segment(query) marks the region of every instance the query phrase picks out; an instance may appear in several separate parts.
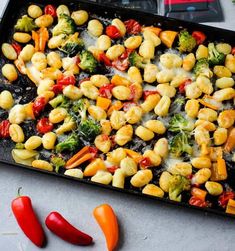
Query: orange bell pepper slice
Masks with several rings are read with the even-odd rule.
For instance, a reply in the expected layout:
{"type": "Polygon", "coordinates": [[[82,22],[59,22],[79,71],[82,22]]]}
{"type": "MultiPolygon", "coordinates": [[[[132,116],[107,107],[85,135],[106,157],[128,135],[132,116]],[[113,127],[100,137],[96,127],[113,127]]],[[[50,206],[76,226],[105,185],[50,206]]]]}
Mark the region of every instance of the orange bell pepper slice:
{"type": "Polygon", "coordinates": [[[224,147],[224,151],[227,152],[231,152],[235,147],[235,128],[233,128],[229,133],[227,140],[224,147]]]}
{"type": "Polygon", "coordinates": [[[160,34],[160,38],[163,44],[167,46],[169,48],[171,48],[178,33],[179,32],[167,30],[166,31],[162,31],[160,34]]]}
{"type": "Polygon", "coordinates": [[[145,26],[147,27],[142,27],[142,32],[143,32],[147,30],[151,31],[152,32],[158,36],[159,36],[159,35],[162,30],[161,28],[152,26],[145,26]]]}
{"type": "Polygon", "coordinates": [[[107,98],[101,97],[99,96],[96,101],[96,105],[101,108],[105,110],[107,110],[109,107],[111,103],[111,100],[107,98]]]}

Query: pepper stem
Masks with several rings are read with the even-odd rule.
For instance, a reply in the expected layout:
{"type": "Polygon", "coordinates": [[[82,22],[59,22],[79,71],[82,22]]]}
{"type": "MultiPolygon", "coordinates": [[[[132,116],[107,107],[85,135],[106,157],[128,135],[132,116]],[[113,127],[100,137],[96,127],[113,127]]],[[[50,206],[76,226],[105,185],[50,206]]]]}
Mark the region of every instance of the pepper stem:
{"type": "Polygon", "coordinates": [[[21,196],[20,192],[22,188],[23,187],[19,187],[17,191],[17,197],[20,197],[21,196]]]}

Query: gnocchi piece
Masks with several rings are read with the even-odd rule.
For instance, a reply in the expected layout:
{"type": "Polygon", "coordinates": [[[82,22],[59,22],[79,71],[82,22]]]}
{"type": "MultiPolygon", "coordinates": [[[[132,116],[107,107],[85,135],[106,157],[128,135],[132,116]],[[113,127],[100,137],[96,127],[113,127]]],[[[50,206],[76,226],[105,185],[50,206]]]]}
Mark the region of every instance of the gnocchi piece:
{"type": "Polygon", "coordinates": [[[88,19],[89,15],[88,15],[87,11],[83,10],[80,10],[72,12],[71,17],[74,21],[76,25],[80,26],[86,23],[88,19]]]}
{"type": "Polygon", "coordinates": [[[215,131],[216,129],[216,128],[215,124],[207,120],[198,119],[198,121],[197,119],[194,125],[196,127],[201,126],[207,130],[210,131],[215,131]]]}
{"type": "Polygon", "coordinates": [[[227,43],[220,43],[216,45],[216,50],[220,52],[221,53],[226,54],[224,55],[230,54],[232,49],[231,45],[230,45],[227,43]]]}
{"type": "Polygon", "coordinates": [[[123,126],[127,123],[126,122],[125,113],[122,111],[116,111],[114,110],[111,115],[110,120],[111,125],[113,129],[118,130],[123,126]]]}
{"type": "Polygon", "coordinates": [[[64,172],[64,176],[65,175],[81,179],[83,178],[83,174],[82,170],[81,170],[77,168],[75,169],[69,169],[64,172]]]}
{"type": "Polygon", "coordinates": [[[40,17],[43,13],[42,9],[37,5],[30,5],[28,8],[27,13],[28,11],[28,15],[34,19],[40,17]]]}
{"type": "Polygon", "coordinates": [[[234,83],[234,79],[232,78],[227,77],[224,77],[217,79],[215,84],[216,84],[217,87],[221,89],[232,87],[233,87],[234,83]]]}
{"type": "Polygon", "coordinates": [[[168,154],[168,140],[165,138],[161,138],[155,143],[154,148],[154,152],[159,155],[163,158],[166,158],[168,154]]]}
{"type": "Polygon", "coordinates": [[[139,54],[145,59],[152,59],[154,58],[155,48],[153,42],[150,40],[147,40],[143,41],[139,48],[139,54]]]}
{"type": "Polygon", "coordinates": [[[103,31],[103,27],[102,23],[99,20],[93,19],[89,21],[88,24],[87,29],[89,33],[93,36],[98,37],[102,35],[103,31]]]}
{"type": "Polygon", "coordinates": [[[57,135],[61,135],[67,132],[69,132],[75,129],[76,129],[77,126],[73,119],[69,116],[68,116],[64,119],[64,123],[57,128],[55,132],[56,132],[57,135]]]}
{"type": "Polygon", "coordinates": [[[1,48],[2,50],[3,55],[8,59],[11,60],[16,60],[17,58],[17,54],[12,45],[8,43],[3,43],[1,48]]]}
{"type": "Polygon", "coordinates": [[[232,75],[231,71],[226,67],[221,65],[216,65],[213,70],[213,71],[216,76],[220,78],[225,77],[231,77],[232,75]]]}
{"type": "Polygon", "coordinates": [[[35,18],[35,23],[38,27],[42,28],[40,27],[49,27],[51,26],[53,22],[53,18],[52,16],[48,14],[45,14],[41,16],[36,19],[35,18]]]}
{"type": "Polygon", "coordinates": [[[113,178],[111,173],[107,171],[99,170],[91,179],[91,181],[107,185],[111,183],[112,182],[112,178],[113,178]]]}
{"type": "Polygon", "coordinates": [[[60,15],[63,14],[70,16],[70,12],[67,6],[65,5],[59,5],[56,10],[56,14],[59,19],[60,17],[60,15]]]}
{"type": "Polygon", "coordinates": [[[124,188],[125,180],[125,175],[123,171],[119,168],[114,172],[112,183],[112,186],[115,187],[120,188],[124,188]]]}
{"type": "Polygon", "coordinates": [[[159,115],[157,116],[161,116],[163,117],[167,115],[170,107],[171,101],[169,97],[167,96],[162,96],[162,97],[155,107],[154,110],[155,114],[159,115]]]}
{"type": "Polygon", "coordinates": [[[96,100],[98,96],[99,92],[97,88],[95,87],[91,81],[85,81],[81,83],[80,88],[84,96],[88,97],[89,99],[96,100]]]}
{"type": "Polygon", "coordinates": [[[147,113],[153,110],[156,106],[160,100],[160,95],[156,94],[152,94],[154,95],[149,95],[141,105],[140,105],[144,113],[147,113]]]}
{"type": "Polygon", "coordinates": [[[120,147],[116,149],[111,152],[110,151],[107,155],[107,161],[116,165],[120,165],[121,160],[123,160],[126,156],[126,151],[122,148],[120,147]]]}
{"type": "Polygon", "coordinates": [[[88,111],[91,116],[96,120],[99,121],[103,119],[106,119],[107,115],[105,111],[105,110],[98,106],[92,105],[88,107],[88,111]]]}
{"type": "Polygon", "coordinates": [[[196,172],[192,179],[192,184],[199,184],[197,185],[203,184],[208,181],[211,176],[211,170],[208,168],[201,168],[200,170],[196,172]]]}
{"type": "Polygon", "coordinates": [[[156,154],[153,150],[146,150],[143,155],[143,157],[146,157],[150,159],[151,164],[155,167],[160,165],[161,163],[161,159],[160,155],[156,154]]]}
{"type": "Polygon", "coordinates": [[[47,61],[48,65],[54,68],[59,69],[62,67],[62,63],[61,58],[59,53],[53,51],[47,54],[47,61]]]}
{"type": "Polygon", "coordinates": [[[199,88],[203,94],[204,93],[210,95],[213,91],[213,86],[209,79],[207,77],[203,76],[199,76],[196,80],[196,83],[199,88]]]}
{"type": "Polygon", "coordinates": [[[158,72],[157,72],[156,76],[157,80],[157,82],[161,84],[162,83],[167,83],[171,81],[172,81],[175,76],[175,74],[173,70],[171,69],[166,69],[162,70],[158,72]]]}
{"type": "Polygon", "coordinates": [[[12,64],[5,64],[2,68],[2,74],[8,81],[12,82],[16,80],[17,80],[18,76],[18,74],[14,65],[12,64]]]}
{"type": "Polygon", "coordinates": [[[170,98],[174,97],[176,93],[176,89],[172,86],[167,84],[158,84],[156,88],[157,92],[162,96],[168,96],[170,98]]]}
{"type": "Polygon", "coordinates": [[[112,61],[116,59],[124,53],[125,49],[125,47],[124,46],[120,44],[117,44],[112,46],[107,50],[106,55],[111,61],[112,59],[112,61]]]}
{"type": "Polygon", "coordinates": [[[159,187],[153,184],[148,184],[143,188],[142,193],[145,194],[158,197],[163,198],[164,196],[164,191],[159,187]]]}
{"type": "Polygon", "coordinates": [[[222,194],[223,190],[223,188],[221,184],[217,182],[209,181],[208,180],[205,184],[205,186],[210,195],[214,196],[218,196],[218,195],[222,194]]]}
{"type": "Polygon", "coordinates": [[[108,50],[111,46],[111,40],[109,36],[105,35],[101,35],[97,40],[96,43],[96,47],[101,50],[104,51],[108,50]]]}
{"type": "Polygon", "coordinates": [[[190,163],[186,162],[179,162],[175,164],[169,166],[168,170],[170,173],[175,175],[178,174],[186,177],[192,174],[192,165],[190,163]]]}
{"type": "Polygon", "coordinates": [[[111,131],[112,131],[111,122],[109,120],[103,119],[100,121],[101,129],[103,134],[110,135],[111,131]]]}
{"type": "Polygon", "coordinates": [[[235,120],[235,111],[233,110],[227,110],[220,112],[220,113],[218,117],[218,125],[223,128],[228,128],[232,126],[234,124],[235,120]]]}
{"type": "Polygon", "coordinates": [[[104,153],[108,153],[110,151],[112,144],[111,140],[109,139],[108,135],[102,134],[103,135],[98,135],[95,139],[94,143],[97,149],[98,149],[102,152],[104,153]]]}
{"type": "Polygon", "coordinates": [[[106,171],[107,169],[105,165],[103,160],[99,158],[97,158],[94,160],[87,166],[86,167],[84,171],[84,176],[94,176],[97,172],[103,170],[101,171],[106,171]]]}
{"type": "Polygon", "coordinates": [[[54,149],[56,140],[57,140],[57,137],[55,133],[53,132],[47,132],[49,133],[45,133],[42,138],[42,143],[43,147],[47,150],[51,150],[54,149]]]}
{"type": "Polygon", "coordinates": [[[159,185],[160,187],[163,191],[168,193],[169,191],[170,179],[171,181],[172,176],[169,172],[165,171],[161,174],[159,181],[159,185]]]}
{"type": "Polygon", "coordinates": [[[194,53],[192,53],[188,54],[185,58],[184,56],[182,66],[185,71],[191,71],[193,68],[196,62],[196,57],[195,59],[194,53]]]}
{"type": "Polygon", "coordinates": [[[5,90],[1,92],[0,95],[0,108],[7,110],[11,109],[14,104],[14,100],[12,95],[11,92],[10,92],[6,90],[5,90]]]}
{"type": "Polygon", "coordinates": [[[150,30],[144,30],[143,35],[144,39],[147,40],[151,41],[155,47],[159,46],[161,44],[161,40],[155,33],[150,30]]]}
{"type": "Polygon", "coordinates": [[[187,116],[189,116],[191,118],[196,118],[198,115],[200,105],[199,107],[199,101],[195,99],[191,99],[187,101],[185,106],[185,110],[187,114],[187,116]]]}
{"type": "Polygon", "coordinates": [[[143,111],[142,113],[142,108],[138,106],[133,106],[129,108],[125,115],[125,118],[127,122],[131,124],[135,124],[139,122],[141,119],[142,115],[143,111]]]}
{"type": "Polygon", "coordinates": [[[133,129],[131,125],[126,125],[122,127],[117,131],[117,132],[115,136],[115,141],[118,145],[122,146],[124,145],[132,139],[133,133],[133,129]]]}
{"type": "Polygon", "coordinates": [[[125,25],[120,19],[116,18],[114,19],[113,19],[111,24],[113,25],[119,30],[120,34],[122,37],[125,36],[126,31],[126,27],[125,25]]]}
{"type": "Polygon", "coordinates": [[[150,130],[142,126],[138,126],[135,131],[135,134],[143,140],[146,141],[148,141],[154,138],[154,133],[150,130]]]}
{"type": "MultiPolygon", "coordinates": [[[[72,58],[68,57],[64,58],[62,58],[62,65],[63,69],[67,71],[68,75],[74,74],[78,74],[79,72],[79,68],[77,64],[77,58],[76,56],[72,58]]],[[[59,65],[59,60],[58,63],[59,65]]],[[[65,76],[65,73],[64,74],[65,76]]]]}
{"type": "Polygon", "coordinates": [[[24,147],[25,145],[25,149],[30,150],[34,150],[39,147],[41,146],[42,142],[42,141],[41,137],[37,136],[32,136],[25,142],[24,147]]]}
{"type": "Polygon", "coordinates": [[[98,75],[94,75],[90,77],[90,81],[97,87],[99,88],[110,83],[109,79],[104,75],[102,75],[96,74],[98,75]]]}
{"type": "Polygon", "coordinates": [[[198,86],[196,82],[194,82],[190,84],[185,87],[185,89],[186,97],[190,99],[195,99],[201,96],[202,95],[202,91],[201,90],[198,86]]]}
{"type": "Polygon", "coordinates": [[[72,100],[77,100],[81,98],[82,96],[83,95],[81,90],[77,87],[73,85],[70,85],[66,86],[63,90],[63,92],[64,96],[65,96],[72,100]]]}
{"type": "Polygon", "coordinates": [[[142,84],[143,80],[139,69],[137,67],[133,66],[131,66],[128,70],[128,76],[130,81],[133,82],[140,84],[142,84]]]}
{"type": "Polygon", "coordinates": [[[160,56],[160,63],[165,67],[169,69],[176,68],[182,67],[181,66],[183,61],[181,57],[176,54],[170,53],[165,53],[160,56]]]}
{"type": "Polygon", "coordinates": [[[33,45],[29,44],[27,44],[27,45],[23,47],[22,51],[20,52],[19,57],[25,62],[26,62],[30,61],[32,57],[35,52],[35,49],[33,45]]]}
{"type": "Polygon", "coordinates": [[[210,138],[209,131],[205,129],[205,128],[201,126],[197,126],[194,131],[194,135],[196,143],[200,146],[204,144],[209,145],[210,143],[210,138]]]}
{"type": "Polygon", "coordinates": [[[160,134],[164,134],[166,132],[166,128],[162,121],[158,120],[148,120],[148,121],[144,123],[144,126],[155,133],[160,134]]]}
{"type": "Polygon", "coordinates": [[[9,133],[12,141],[17,142],[15,143],[20,143],[24,142],[25,136],[22,128],[17,124],[11,124],[9,128],[9,133]]]}
{"type": "Polygon", "coordinates": [[[64,41],[66,37],[66,35],[64,34],[59,34],[61,35],[53,36],[53,37],[49,39],[48,43],[48,47],[51,49],[55,49],[61,46],[64,41]]]}
{"type": "Polygon", "coordinates": [[[206,120],[212,122],[217,120],[217,112],[209,108],[204,108],[200,109],[198,114],[198,118],[202,120],[206,120]]]}
{"type": "Polygon", "coordinates": [[[233,55],[229,54],[226,56],[225,63],[225,67],[231,71],[233,73],[235,73],[235,57],[233,55]]]}
{"type": "Polygon", "coordinates": [[[144,69],[144,81],[148,83],[152,83],[156,81],[157,79],[157,74],[159,71],[158,67],[154,64],[149,64],[151,63],[147,64],[146,65],[144,69]]]}
{"type": "Polygon", "coordinates": [[[23,122],[26,118],[26,114],[25,109],[23,105],[17,104],[19,105],[16,105],[11,109],[9,113],[9,117],[8,118],[11,124],[19,124],[23,122]]]}
{"type": "Polygon", "coordinates": [[[171,80],[170,85],[176,88],[177,87],[181,86],[180,85],[188,80],[188,77],[184,75],[178,75],[176,76],[171,80]]]}
{"type": "Polygon", "coordinates": [[[124,100],[128,100],[130,98],[131,92],[130,88],[126,87],[127,86],[123,86],[119,85],[121,86],[116,86],[112,89],[112,93],[115,98],[122,101],[124,100]]]}
{"type": "Polygon", "coordinates": [[[228,133],[227,129],[225,128],[217,128],[214,132],[213,136],[214,140],[214,144],[217,145],[221,145],[225,143],[227,139],[228,133]]]}
{"type": "Polygon", "coordinates": [[[199,169],[204,168],[210,168],[212,164],[211,161],[212,160],[208,157],[204,156],[202,157],[196,157],[191,160],[191,162],[193,166],[194,167],[199,169]]]}
{"type": "Polygon", "coordinates": [[[231,88],[225,88],[214,92],[213,94],[213,98],[217,100],[218,101],[222,101],[229,100],[235,97],[235,89],[234,89],[230,87],[231,88]]]}
{"type": "Polygon", "coordinates": [[[128,38],[124,41],[124,43],[125,47],[129,49],[132,49],[133,50],[138,48],[142,42],[142,37],[140,36],[132,36],[128,38]]]}
{"type": "Polygon", "coordinates": [[[207,47],[203,45],[199,45],[197,50],[196,53],[196,59],[198,60],[204,58],[208,58],[209,53],[208,52],[208,47],[207,47]]]}
{"type": "Polygon", "coordinates": [[[32,57],[31,60],[32,63],[36,69],[40,71],[46,68],[47,66],[47,58],[45,54],[41,52],[35,52],[32,57]]]}
{"type": "Polygon", "coordinates": [[[49,91],[50,91],[54,84],[54,81],[50,79],[44,79],[40,80],[37,90],[37,94],[40,95],[41,95],[46,92],[49,91]]]}
{"type": "Polygon", "coordinates": [[[137,165],[135,161],[131,158],[129,157],[125,157],[125,158],[121,160],[120,164],[120,168],[123,172],[125,176],[132,176],[137,173],[137,165]]]}
{"type": "Polygon", "coordinates": [[[147,169],[143,170],[140,170],[132,177],[130,181],[131,185],[135,187],[139,187],[139,188],[144,186],[146,185],[152,180],[153,176],[152,171],[147,169]]]}
{"type": "Polygon", "coordinates": [[[48,171],[53,171],[53,166],[48,162],[44,160],[35,160],[32,162],[32,166],[35,168],[36,168],[48,171]]]}
{"type": "Polygon", "coordinates": [[[59,123],[63,121],[66,117],[68,115],[66,109],[60,107],[53,109],[49,114],[49,121],[54,124],[57,123],[59,123]]]}
{"type": "Polygon", "coordinates": [[[21,43],[28,43],[31,39],[31,35],[27,33],[21,32],[15,32],[13,35],[13,39],[18,42],[21,43]]]}

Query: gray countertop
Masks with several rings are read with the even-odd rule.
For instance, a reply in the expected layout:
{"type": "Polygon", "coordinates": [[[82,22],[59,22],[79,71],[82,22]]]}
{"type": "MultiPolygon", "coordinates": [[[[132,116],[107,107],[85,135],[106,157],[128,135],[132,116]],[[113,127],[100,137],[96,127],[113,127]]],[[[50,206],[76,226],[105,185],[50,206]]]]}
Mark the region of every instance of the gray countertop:
{"type": "MultiPolygon", "coordinates": [[[[234,245],[235,221],[231,219],[209,214],[209,215],[193,210],[167,205],[154,201],[120,193],[98,188],[80,183],[29,171],[19,168],[1,164],[0,166],[0,251],[31,251],[38,250],[24,235],[18,226],[12,214],[10,205],[12,200],[16,195],[16,192],[19,187],[23,187],[22,193],[30,196],[41,221],[43,222],[48,213],[54,210],[61,212],[72,224],[94,237],[95,245],[88,247],[79,247],[71,245],[61,240],[52,234],[44,227],[48,239],[48,243],[45,250],[52,251],[64,251],[81,250],[102,251],[106,250],[104,237],[92,215],[93,208],[102,203],[109,203],[114,209],[118,217],[120,225],[120,241],[118,250],[129,251],[165,251],[163,250],[172,251],[202,251],[207,250],[218,251],[235,250],[234,245]]],[[[235,9],[230,0],[221,0],[225,15],[225,22],[219,23],[209,23],[211,25],[234,30],[235,24],[234,13],[235,9]]],[[[1,0],[0,5],[1,11],[8,0],[1,0]]]]}

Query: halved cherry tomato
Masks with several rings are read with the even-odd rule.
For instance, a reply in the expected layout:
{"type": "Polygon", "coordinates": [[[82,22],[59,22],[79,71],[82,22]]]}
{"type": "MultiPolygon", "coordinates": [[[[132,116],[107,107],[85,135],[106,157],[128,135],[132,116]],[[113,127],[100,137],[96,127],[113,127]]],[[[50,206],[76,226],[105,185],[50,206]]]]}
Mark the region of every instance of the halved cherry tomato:
{"type": "Polygon", "coordinates": [[[194,206],[201,207],[209,207],[210,205],[211,204],[207,201],[204,201],[194,196],[192,196],[189,201],[189,204],[194,206]]]}
{"type": "Polygon", "coordinates": [[[110,25],[106,27],[106,35],[107,35],[112,39],[117,39],[121,37],[121,34],[119,30],[116,26],[112,25],[110,25]]]}
{"type": "Polygon", "coordinates": [[[200,44],[204,44],[202,43],[206,40],[206,36],[203,32],[199,31],[194,31],[192,34],[192,35],[195,39],[198,45],[200,44]]]}
{"type": "Polygon", "coordinates": [[[3,120],[2,122],[1,120],[0,127],[0,138],[8,138],[10,136],[9,131],[10,124],[9,120],[3,120]]]}
{"type": "Polygon", "coordinates": [[[105,85],[101,87],[100,86],[99,92],[99,96],[110,99],[112,96],[112,89],[113,89],[115,85],[113,84],[107,84],[105,85]]]}
{"type": "Polygon", "coordinates": [[[60,85],[75,85],[76,83],[76,78],[72,75],[70,76],[63,76],[58,78],[57,80],[57,84],[60,85]]]}
{"type": "Polygon", "coordinates": [[[235,195],[235,193],[231,191],[226,191],[228,192],[223,192],[219,197],[218,202],[219,206],[224,207],[222,208],[226,208],[226,207],[228,203],[229,199],[234,199],[235,195]]]}
{"type": "Polygon", "coordinates": [[[21,45],[16,42],[14,42],[13,41],[12,46],[16,52],[17,54],[18,55],[19,55],[22,49],[21,45]]]}
{"type": "Polygon", "coordinates": [[[53,130],[53,125],[49,120],[47,117],[43,117],[45,118],[41,118],[38,122],[36,127],[38,132],[42,134],[44,134],[53,130]]]}
{"type": "Polygon", "coordinates": [[[233,47],[231,52],[233,56],[234,54],[235,56],[235,47],[233,47]]]}
{"type": "Polygon", "coordinates": [[[180,93],[184,93],[185,91],[185,87],[193,82],[192,81],[191,79],[188,79],[184,81],[179,87],[179,91],[180,93]]]}
{"type": "Polygon", "coordinates": [[[128,34],[132,34],[136,35],[136,34],[140,33],[141,29],[141,25],[135,20],[134,19],[130,19],[124,22],[124,23],[126,27],[127,32],[128,34]]]}
{"type": "Polygon", "coordinates": [[[124,103],[123,104],[123,109],[126,113],[131,107],[136,106],[137,106],[137,103],[133,102],[126,102],[124,103]]]}
{"type": "Polygon", "coordinates": [[[35,116],[37,116],[41,113],[39,112],[42,112],[46,105],[47,104],[46,99],[45,97],[37,97],[33,103],[33,112],[35,116]]]}
{"type": "Polygon", "coordinates": [[[101,52],[98,56],[98,61],[104,63],[104,65],[109,66],[113,65],[112,64],[110,60],[106,55],[104,52],[102,54],[101,52]]]}
{"type": "Polygon", "coordinates": [[[45,14],[51,15],[54,19],[55,18],[57,17],[56,11],[56,7],[52,5],[46,5],[44,9],[45,14]]]}
{"type": "Polygon", "coordinates": [[[147,168],[151,166],[152,164],[152,163],[149,157],[145,157],[141,159],[139,163],[140,167],[143,168],[147,168]]]}
{"type": "Polygon", "coordinates": [[[107,167],[107,169],[110,173],[114,174],[115,172],[119,167],[117,166],[109,166],[111,167],[107,167]]]}
{"type": "Polygon", "coordinates": [[[144,91],[143,95],[144,99],[145,100],[148,96],[156,94],[158,94],[158,91],[149,90],[145,90],[147,91],[144,91]]]}

